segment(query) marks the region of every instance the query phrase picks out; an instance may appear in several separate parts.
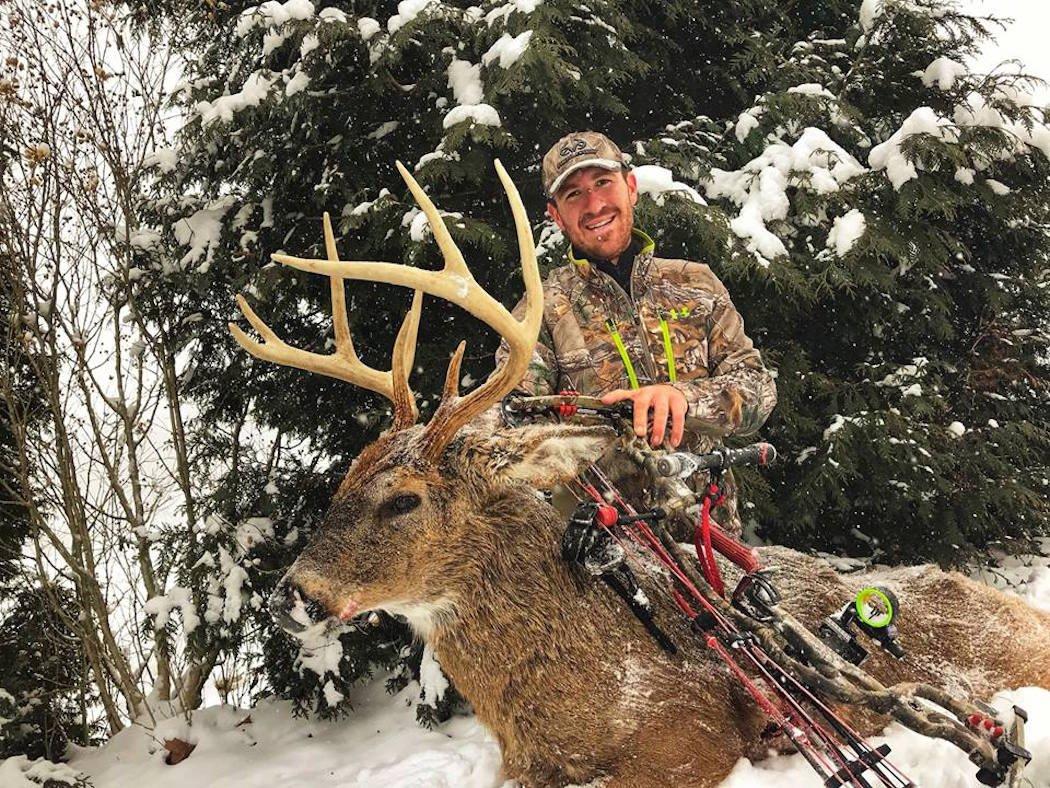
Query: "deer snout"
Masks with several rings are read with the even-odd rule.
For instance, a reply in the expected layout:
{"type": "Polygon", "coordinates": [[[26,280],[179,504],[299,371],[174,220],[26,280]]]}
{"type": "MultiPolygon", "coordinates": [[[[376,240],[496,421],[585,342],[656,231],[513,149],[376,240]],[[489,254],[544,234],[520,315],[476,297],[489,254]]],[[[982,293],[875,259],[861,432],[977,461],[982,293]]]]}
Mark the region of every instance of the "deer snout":
{"type": "Polygon", "coordinates": [[[320,623],[330,617],[324,605],[309,596],[293,581],[286,576],[279,583],[269,598],[268,607],[271,614],[282,629],[292,634],[297,634],[316,624],[320,623]]]}

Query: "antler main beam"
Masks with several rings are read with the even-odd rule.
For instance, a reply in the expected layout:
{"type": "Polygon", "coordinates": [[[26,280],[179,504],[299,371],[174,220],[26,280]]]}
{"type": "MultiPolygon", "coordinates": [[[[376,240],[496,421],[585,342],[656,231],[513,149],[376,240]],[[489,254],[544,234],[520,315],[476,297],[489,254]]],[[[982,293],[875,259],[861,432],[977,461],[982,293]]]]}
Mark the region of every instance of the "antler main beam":
{"type": "MultiPolygon", "coordinates": [[[[323,260],[273,254],[272,260],[297,269],[333,277],[385,283],[413,288],[457,305],[487,324],[509,343],[510,352],[502,365],[493,372],[484,384],[463,398],[455,396],[455,386],[446,385],[445,395],[435,417],[427,427],[425,456],[433,461],[459,428],[511,391],[525,374],[539,334],[543,312],[542,287],[531,230],[520,195],[500,162],[496,159],[495,168],[506,191],[515,224],[527,301],[525,316],[519,323],[505,307],[477,284],[435,205],[400,161],[396,165],[416,201],[424,212],[445,262],[442,271],[429,271],[388,262],[323,260]]],[[[456,369],[463,352],[462,345],[449,369],[456,369]]]]}

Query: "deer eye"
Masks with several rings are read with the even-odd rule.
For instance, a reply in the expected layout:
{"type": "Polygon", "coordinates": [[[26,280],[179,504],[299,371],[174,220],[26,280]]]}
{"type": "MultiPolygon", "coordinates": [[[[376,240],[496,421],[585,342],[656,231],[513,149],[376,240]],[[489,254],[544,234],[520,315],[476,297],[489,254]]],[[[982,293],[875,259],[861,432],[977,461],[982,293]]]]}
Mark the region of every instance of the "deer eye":
{"type": "Polygon", "coordinates": [[[388,515],[400,515],[405,514],[415,509],[420,505],[421,501],[420,497],[416,494],[412,493],[404,493],[396,496],[388,500],[382,507],[388,515]]]}

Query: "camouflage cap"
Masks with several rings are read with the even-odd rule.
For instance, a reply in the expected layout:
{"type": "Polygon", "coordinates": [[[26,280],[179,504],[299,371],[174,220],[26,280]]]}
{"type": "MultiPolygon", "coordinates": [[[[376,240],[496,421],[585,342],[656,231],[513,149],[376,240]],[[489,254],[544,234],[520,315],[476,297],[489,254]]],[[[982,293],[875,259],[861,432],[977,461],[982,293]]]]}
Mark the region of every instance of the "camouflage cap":
{"type": "Polygon", "coordinates": [[[581,168],[594,166],[612,170],[622,170],[626,163],[623,154],[616,144],[600,133],[591,131],[569,133],[553,145],[543,158],[542,169],[542,180],[544,192],[548,197],[552,197],[568,175],[581,168]]]}

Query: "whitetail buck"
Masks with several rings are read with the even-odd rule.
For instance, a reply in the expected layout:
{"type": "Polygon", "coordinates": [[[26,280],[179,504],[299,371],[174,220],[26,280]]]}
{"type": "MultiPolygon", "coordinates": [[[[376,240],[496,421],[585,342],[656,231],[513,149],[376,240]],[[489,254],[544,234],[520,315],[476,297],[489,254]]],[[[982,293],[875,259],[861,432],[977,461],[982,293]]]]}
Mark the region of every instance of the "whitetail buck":
{"type": "MultiPolygon", "coordinates": [[[[529,306],[521,323],[477,285],[432,203],[400,164],[399,169],[427,216],[446,265],[439,273],[385,263],[338,261],[327,216],[324,227],[329,261],[274,256],[280,263],[330,276],[336,349],[329,357],[289,348],[239,299],[240,307],[264,342],[253,341],[231,324],[236,341],[258,358],[333,376],[386,395],[394,404],[394,425],[358,455],[335,495],[326,519],[271,598],[273,614],[291,631],[380,609],[405,617],[501,744],[506,776],[530,786],[555,786],[607,777],[609,786],[715,786],[742,756],[762,756],[764,719],[721,662],[699,648],[673,657],[662,651],[616,596],[560,559],[564,519],[535,492],[570,479],[617,442],[611,429],[570,425],[479,426],[476,418],[516,387],[529,362],[542,317],[542,292],[530,227],[514,185],[496,162],[515,220],[529,306]],[[428,426],[418,425],[408,378],[420,313],[420,291],[448,300],[482,320],[508,340],[512,352],[483,385],[461,398],[457,387],[463,344],[451,360],[440,405],[428,426]],[[397,337],[391,371],[372,370],[358,361],[349,335],[343,290],[344,278],[393,283],[416,290],[415,301],[397,337]]],[[[776,567],[785,607],[810,626],[840,606],[859,587],[876,581],[897,593],[904,611],[899,629],[909,657],[901,664],[874,654],[870,669],[886,683],[929,682],[977,696],[1020,685],[1050,686],[1050,617],[1003,593],[931,567],[905,568],[849,578],[849,587],[825,562],[790,550],[773,548],[763,551],[764,563],[776,567]]],[[[658,618],[681,645],[691,638],[663,594],[649,593],[658,618]]]]}

